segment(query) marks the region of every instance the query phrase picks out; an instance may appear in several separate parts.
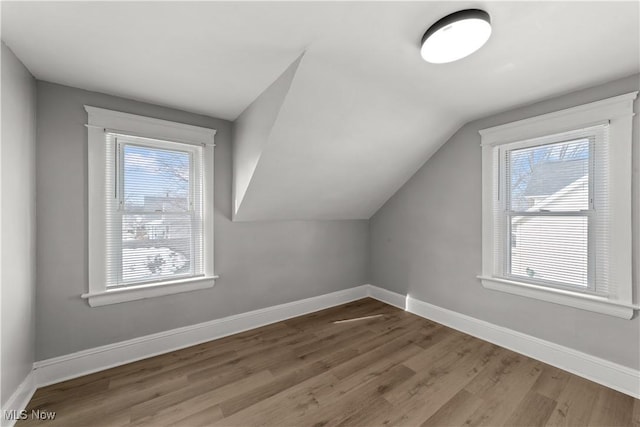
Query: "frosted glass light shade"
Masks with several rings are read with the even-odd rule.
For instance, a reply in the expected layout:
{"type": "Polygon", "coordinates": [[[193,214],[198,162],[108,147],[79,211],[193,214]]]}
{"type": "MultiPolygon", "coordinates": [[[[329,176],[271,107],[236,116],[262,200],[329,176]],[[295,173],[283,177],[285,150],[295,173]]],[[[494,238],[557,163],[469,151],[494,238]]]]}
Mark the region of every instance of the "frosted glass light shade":
{"type": "Polygon", "coordinates": [[[456,61],[469,55],[481,48],[489,38],[492,30],[488,13],[477,9],[469,9],[453,13],[439,20],[427,30],[422,39],[421,55],[427,62],[436,63],[446,63],[456,61]]]}

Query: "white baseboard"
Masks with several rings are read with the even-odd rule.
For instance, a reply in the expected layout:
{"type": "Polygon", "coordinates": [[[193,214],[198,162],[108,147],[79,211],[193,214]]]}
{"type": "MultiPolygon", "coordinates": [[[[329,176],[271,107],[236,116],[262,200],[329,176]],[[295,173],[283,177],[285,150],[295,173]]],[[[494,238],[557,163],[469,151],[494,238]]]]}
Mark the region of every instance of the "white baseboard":
{"type": "Polygon", "coordinates": [[[357,287],[231,316],[206,322],[81,351],[75,353],[40,361],[34,363],[34,372],[37,385],[41,387],[150,357],[231,335],[309,313],[367,297],[368,284],[357,287]]]}
{"type": "MultiPolygon", "coordinates": [[[[585,378],[636,398],[640,398],[640,371],[557,344],[443,308],[406,296],[406,310],[420,316],[532,358],[585,378]]],[[[397,293],[393,298],[397,300],[403,296],[397,293]]]]}
{"type": "Polygon", "coordinates": [[[640,371],[627,367],[554,343],[544,340],[443,308],[425,302],[420,300],[371,285],[367,285],[369,296],[394,306],[405,309],[409,312],[519,353],[572,373],[621,392],[640,399],[640,371]]]}
{"type": "Polygon", "coordinates": [[[367,288],[367,296],[396,307],[406,311],[406,296],[375,286],[371,285],[365,285],[367,288]]]}
{"type": "Polygon", "coordinates": [[[24,410],[31,399],[36,390],[36,384],[34,378],[33,372],[29,372],[29,373],[16,390],[9,398],[6,403],[2,408],[0,415],[1,419],[0,424],[3,427],[12,427],[18,419],[7,419],[8,414],[17,414],[24,410]]]}

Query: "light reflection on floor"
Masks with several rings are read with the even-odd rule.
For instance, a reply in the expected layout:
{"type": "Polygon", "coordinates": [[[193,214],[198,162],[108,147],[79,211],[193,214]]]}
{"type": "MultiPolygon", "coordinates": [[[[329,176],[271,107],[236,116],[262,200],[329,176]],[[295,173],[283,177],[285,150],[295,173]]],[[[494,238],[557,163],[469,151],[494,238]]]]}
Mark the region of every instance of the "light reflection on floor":
{"type": "Polygon", "coordinates": [[[355,318],[342,320],[338,320],[333,322],[335,324],[339,324],[344,323],[370,319],[375,318],[381,317],[384,315],[382,314],[376,314],[378,315],[373,315],[355,318]]]}

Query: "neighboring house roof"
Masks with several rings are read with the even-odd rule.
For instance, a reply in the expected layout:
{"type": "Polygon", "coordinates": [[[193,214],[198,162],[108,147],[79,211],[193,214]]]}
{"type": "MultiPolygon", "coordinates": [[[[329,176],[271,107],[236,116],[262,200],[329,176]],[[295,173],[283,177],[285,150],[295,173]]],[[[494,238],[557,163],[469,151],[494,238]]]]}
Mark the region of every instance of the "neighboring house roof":
{"type": "MultiPolygon", "coordinates": [[[[561,199],[569,196],[570,193],[579,193],[588,192],[588,187],[584,184],[588,182],[588,177],[581,165],[587,166],[588,159],[578,159],[580,160],[548,163],[543,166],[554,165],[546,169],[547,176],[543,179],[542,171],[545,168],[539,168],[534,171],[539,173],[537,183],[531,184],[534,179],[533,175],[525,192],[525,197],[545,197],[540,203],[527,210],[533,212],[553,207],[556,202],[561,199]],[[557,190],[550,194],[544,194],[549,192],[549,188],[557,190]],[[564,171],[563,166],[570,164],[564,171]],[[531,190],[531,194],[526,193],[531,190]]],[[[515,224],[520,224],[536,217],[522,216],[515,221],[515,224]]]]}
{"type": "Polygon", "coordinates": [[[534,197],[549,196],[558,192],[588,174],[588,158],[581,159],[547,162],[537,165],[532,174],[524,193],[524,197],[534,197]]]}
{"type": "Polygon", "coordinates": [[[188,199],[185,197],[152,196],[151,196],[144,196],[144,209],[148,211],[165,211],[168,207],[173,208],[182,208],[186,209],[188,205],[188,199]]]}

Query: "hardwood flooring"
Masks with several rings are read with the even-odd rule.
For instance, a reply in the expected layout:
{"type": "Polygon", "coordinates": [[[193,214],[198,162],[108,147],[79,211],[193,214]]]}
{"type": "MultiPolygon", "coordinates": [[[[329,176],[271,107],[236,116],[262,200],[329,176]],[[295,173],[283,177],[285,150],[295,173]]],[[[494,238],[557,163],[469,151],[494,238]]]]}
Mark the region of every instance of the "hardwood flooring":
{"type": "Polygon", "coordinates": [[[56,411],[54,421],[18,421],[18,427],[40,424],[48,426],[282,426],[502,426],[640,426],[640,401],[582,378],[371,299],[365,299],[210,342],[39,389],[28,406],[28,410],[56,411]]]}

